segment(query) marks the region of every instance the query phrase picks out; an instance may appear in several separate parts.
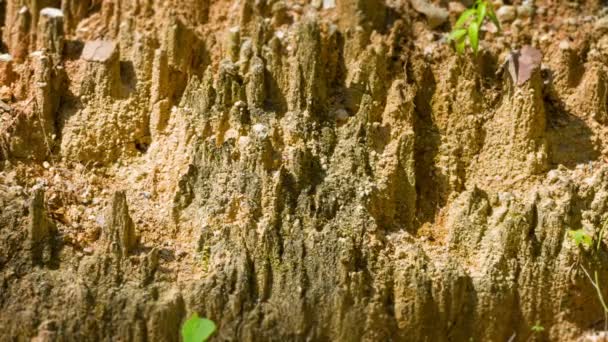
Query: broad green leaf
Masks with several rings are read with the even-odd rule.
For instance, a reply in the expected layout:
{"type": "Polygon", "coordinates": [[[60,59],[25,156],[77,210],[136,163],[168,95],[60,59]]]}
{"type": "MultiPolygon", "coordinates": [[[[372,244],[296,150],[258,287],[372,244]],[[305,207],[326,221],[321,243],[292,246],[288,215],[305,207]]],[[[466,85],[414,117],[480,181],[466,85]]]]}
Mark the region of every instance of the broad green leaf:
{"type": "Polygon", "coordinates": [[[469,43],[475,55],[477,55],[479,43],[478,37],[479,39],[479,26],[477,22],[472,22],[469,27],[468,30],[469,43]]]}
{"type": "Polygon", "coordinates": [[[464,35],[463,37],[455,42],[457,52],[460,54],[463,54],[465,50],[466,35],[465,37],[464,35]]]}
{"type": "Polygon", "coordinates": [[[216,327],[213,321],[204,318],[200,318],[197,313],[194,313],[183,325],[181,330],[182,336],[184,342],[203,342],[207,340],[215,331],[216,327]]]}
{"type": "Polygon", "coordinates": [[[454,30],[462,28],[468,19],[476,13],[476,9],[472,8],[470,8],[461,13],[461,14],[454,26],[454,30]]]}
{"type": "Polygon", "coordinates": [[[500,23],[496,15],[492,4],[489,3],[487,7],[487,14],[490,19],[494,24],[498,30],[499,31],[501,31],[501,28],[500,23]]]}
{"type": "Polygon", "coordinates": [[[459,40],[464,37],[467,33],[467,30],[465,29],[459,29],[452,31],[449,36],[450,41],[451,40],[455,40],[455,41],[459,40]]]}
{"type": "Polygon", "coordinates": [[[487,4],[486,2],[482,2],[478,5],[477,10],[477,23],[480,28],[482,24],[485,17],[487,13],[487,4]]]}
{"type": "Polygon", "coordinates": [[[586,247],[590,247],[592,244],[592,240],[591,236],[582,229],[577,229],[579,230],[569,230],[568,233],[574,242],[576,246],[584,245],[586,247]]]}

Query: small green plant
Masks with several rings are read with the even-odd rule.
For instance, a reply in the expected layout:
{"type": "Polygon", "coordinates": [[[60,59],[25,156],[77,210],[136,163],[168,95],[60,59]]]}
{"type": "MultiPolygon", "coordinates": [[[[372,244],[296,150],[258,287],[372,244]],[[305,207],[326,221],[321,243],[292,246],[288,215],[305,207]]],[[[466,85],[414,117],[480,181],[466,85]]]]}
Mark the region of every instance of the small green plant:
{"type": "MultiPolygon", "coordinates": [[[[604,330],[608,330],[608,306],[603,296],[597,271],[594,271],[594,278],[578,259],[574,265],[578,264],[589,281],[596,291],[597,296],[604,311],[604,330]]],[[[582,229],[576,230],[569,230],[568,233],[570,237],[577,247],[585,246],[585,248],[589,248],[593,246],[593,240],[591,236],[582,229]]],[[[601,242],[606,229],[608,226],[608,220],[604,222],[604,223],[598,234],[596,249],[591,251],[593,256],[601,250],[601,242]]]]}
{"type": "Polygon", "coordinates": [[[196,312],[183,324],[181,331],[183,342],[204,342],[216,331],[216,326],[214,322],[208,319],[200,318],[196,312]]]}
{"type": "Polygon", "coordinates": [[[568,233],[570,237],[577,247],[581,246],[582,245],[587,248],[592,246],[592,237],[586,232],[582,229],[577,229],[579,230],[568,230],[568,233]]]}
{"type": "Polygon", "coordinates": [[[595,280],[592,278],[584,266],[582,264],[580,265],[583,271],[590,282],[595,289],[599,300],[601,304],[604,311],[604,330],[608,330],[608,306],[605,301],[602,292],[599,281],[599,279],[597,271],[594,271],[595,280]]]}
{"type": "Polygon", "coordinates": [[[545,329],[540,323],[538,320],[535,325],[531,327],[531,329],[534,334],[538,334],[543,332],[545,329]]]}
{"type": "MultiPolygon", "coordinates": [[[[527,339],[526,338],[526,342],[540,337],[539,335],[543,333],[542,332],[546,329],[539,323],[541,322],[537,321],[536,324],[530,327],[531,332],[527,339]]],[[[513,335],[513,341],[514,339],[515,335],[514,337],[513,335]]]]}
{"type": "Polygon", "coordinates": [[[482,0],[476,0],[476,1],[472,8],[467,9],[461,14],[449,36],[450,40],[454,41],[456,49],[459,54],[464,54],[467,37],[469,41],[469,44],[475,55],[477,55],[479,44],[479,34],[480,28],[487,16],[500,32],[500,24],[496,15],[492,4],[490,1],[482,0]]]}

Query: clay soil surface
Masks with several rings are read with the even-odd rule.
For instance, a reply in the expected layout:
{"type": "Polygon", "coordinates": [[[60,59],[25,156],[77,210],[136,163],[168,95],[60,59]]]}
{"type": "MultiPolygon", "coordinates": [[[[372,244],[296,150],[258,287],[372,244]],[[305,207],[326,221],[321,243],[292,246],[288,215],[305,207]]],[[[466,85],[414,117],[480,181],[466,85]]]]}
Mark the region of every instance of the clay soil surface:
{"type": "Polygon", "coordinates": [[[384,0],[241,1],[209,0],[0,0],[0,341],[180,341],[179,327],[194,312],[214,320],[219,328],[211,340],[224,341],[593,341],[608,340],[601,295],[608,299],[608,2],[597,0],[566,1],[538,0],[492,2],[502,25],[499,31],[489,20],[481,28],[479,53],[457,54],[447,35],[470,1],[384,0]],[[591,242],[576,245],[574,230],[591,242]]]}

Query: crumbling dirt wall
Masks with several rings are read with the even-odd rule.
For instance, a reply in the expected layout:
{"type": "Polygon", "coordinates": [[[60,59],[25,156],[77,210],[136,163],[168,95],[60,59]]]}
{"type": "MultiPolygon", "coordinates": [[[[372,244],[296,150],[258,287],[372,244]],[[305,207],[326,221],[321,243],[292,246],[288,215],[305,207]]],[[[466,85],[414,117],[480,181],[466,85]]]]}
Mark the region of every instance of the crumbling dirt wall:
{"type": "Polygon", "coordinates": [[[601,324],[604,315],[594,290],[576,264],[597,270],[601,284],[608,284],[607,252],[583,252],[570,241],[567,230],[583,228],[595,238],[608,217],[607,13],[599,1],[516,3],[517,19],[504,17],[502,35],[487,28],[479,55],[458,56],[442,36],[464,7],[457,2],[429,7],[425,1],[331,0],[306,2],[288,1],[0,0],[2,30],[0,71],[0,340],[77,341],[99,340],[178,341],[180,324],[193,310],[219,323],[216,340],[477,341],[527,340],[536,322],[546,328],[536,339],[571,340],[601,324]],[[503,62],[509,53],[527,44],[542,53],[542,64],[534,66],[526,82],[516,82],[503,62]]]}

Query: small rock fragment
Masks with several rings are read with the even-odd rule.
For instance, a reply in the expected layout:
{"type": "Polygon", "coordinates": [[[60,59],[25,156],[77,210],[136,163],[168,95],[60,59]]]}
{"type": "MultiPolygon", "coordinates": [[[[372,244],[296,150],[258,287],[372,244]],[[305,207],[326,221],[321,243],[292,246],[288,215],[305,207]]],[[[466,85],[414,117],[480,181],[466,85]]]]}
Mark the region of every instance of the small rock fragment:
{"type": "Polygon", "coordinates": [[[11,111],[11,107],[7,104],[1,100],[0,101],[0,111],[9,112],[11,111]]]}
{"type": "Polygon", "coordinates": [[[61,9],[48,7],[46,8],[45,8],[40,11],[40,15],[45,17],[54,18],[63,18],[63,13],[61,9]]]}
{"type": "Polygon", "coordinates": [[[596,21],[596,22],[594,25],[594,30],[600,33],[602,33],[608,31],[608,16],[605,16],[596,21]]]}
{"type": "Polygon", "coordinates": [[[111,59],[115,55],[116,49],[116,44],[111,41],[96,40],[94,41],[90,41],[85,44],[81,57],[85,60],[92,62],[97,62],[104,63],[111,59]]]}
{"type": "Polygon", "coordinates": [[[455,1],[450,1],[448,4],[448,10],[450,13],[459,14],[466,10],[466,8],[461,2],[455,1]]]}
{"type": "Polygon", "coordinates": [[[323,9],[328,9],[335,8],[336,6],[335,0],[323,0],[323,9]]]}
{"type": "Polygon", "coordinates": [[[100,97],[113,97],[118,96],[121,92],[121,81],[119,49],[117,44],[113,42],[100,40],[86,42],[80,59],[87,60],[85,74],[80,89],[80,95],[87,98],[91,96],[100,97]]]}
{"type": "Polygon", "coordinates": [[[534,15],[535,10],[533,6],[529,4],[524,4],[522,5],[517,7],[517,16],[521,17],[526,18],[530,17],[534,15]]]}
{"type": "Polygon", "coordinates": [[[427,18],[429,26],[432,28],[438,27],[448,20],[449,12],[445,8],[439,7],[425,0],[410,0],[412,7],[418,12],[424,14],[427,18]]]}
{"type": "Polygon", "coordinates": [[[496,12],[496,14],[498,18],[501,22],[510,22],[516,19],[517,13],[515,7],[508,5],[507,5],[500,7],[496,12]]]}
{"type": "Polygon", "coordinates": [[[252,128],[255,135],[262,139],[265,139],[268,135],[268,129],[265,125],[261,124],[254,124],[252,128]]]}
{"type": "Polygon", "coordinates": [[[571,45],[569,41],[567,40],[561,40],[559,44],[559,49],[562,50],[569,50],[571,49],[571,45]]]}
{"type": "Polygon", "coordinates": [[[539,42],[543,43],[547,43],[551,41],[551,37],[550,35],[545,33],[546,34],[542,34],[539,38],[539,42]]]}
{"type": "Polygon", "coordinates": [[[349,116],[348,112],[344,109],[338,109],[334,114],[336,121],[340,123],[346,122],[348,120],[349,116]]]}

